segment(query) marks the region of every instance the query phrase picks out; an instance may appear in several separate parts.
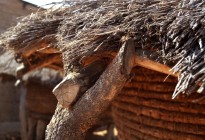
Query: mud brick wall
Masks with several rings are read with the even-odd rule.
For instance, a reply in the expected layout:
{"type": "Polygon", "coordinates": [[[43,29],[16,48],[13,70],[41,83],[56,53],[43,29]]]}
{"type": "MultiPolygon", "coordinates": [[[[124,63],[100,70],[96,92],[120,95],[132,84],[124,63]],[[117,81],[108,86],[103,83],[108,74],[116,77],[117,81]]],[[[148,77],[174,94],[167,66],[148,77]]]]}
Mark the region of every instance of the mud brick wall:
{"type": "Polygon", "coordinates": [[[38,8],[34,7],[29,5],[25,7],[27,8],[23,8],[23,4],[22,4],[21,0],[0,0],[0,33],[1,33],[11,26],[16,24],[17,22],[17,17],[21,17],[22,16],[27,15],[38,8]]]}
{"type": "Polygon", "coordinates": [[[112,106],[113,114],[114,121],[118,130],[120,140],[137,140],[135,139],[156,140],[164,139],[203,140],[205,137],[205,100],[202,99],[203,95],[196,94],[192,94],[192,96],[181,96],[174,100],[171,99],[172,94],[176,85],[177,79],[171,76],[166,79],[167,75],[156,72],[142,68],[137,67],[133,70],[134,78],[131,82],[126,85],[120,94],[114,102],[112,106]]]}

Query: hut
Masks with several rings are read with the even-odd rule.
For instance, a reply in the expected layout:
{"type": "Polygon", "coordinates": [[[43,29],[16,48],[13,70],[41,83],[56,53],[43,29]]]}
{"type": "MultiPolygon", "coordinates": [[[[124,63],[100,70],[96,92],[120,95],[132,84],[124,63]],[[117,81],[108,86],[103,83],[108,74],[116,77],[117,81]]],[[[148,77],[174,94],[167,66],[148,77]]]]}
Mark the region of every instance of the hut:
{"type": "Polygon", "coordinates": [[[19,98],[20,94],[19,90],[15,88],[14,84],[16,80],[16,79],[14,76],[6,74],[7,73],[1,73],[0,76],[0,90],[1,88],[0,93],[1,96],[0,101],[0,124],[0,139],[3,140],[9,139],[7,140],[15,139],[15,140],[20,138],[20,134],[19,131],[20,127],[19,118],[19,98]]]}
{"type": "Polygon", "coordinates": [[[40,69],[27,74],[22,77],[21,84],[21,101],[20,110],[19,115],[20,113],[21,131],[21,139],[24,140],[44,140],[45,138],[45,129],[51,118],[54,113],[57,102],[56,97],[52,94],[52,90],[57,83],[61,80],[61,77],[59,73],[53,70],[47,69],[40,69]]]}
{"type": "MultiPolygon", "coordinates": [[[[0,139],[3,140],[7,140],[14,139],[12,140],[20,139],[20,126],[19,117],[20,93],[20,89],[16,88],[15,85],[16,80],[15,73],[15,69],[18,65],[13,58],[12,54],[8,52],[7,52],[1,48],[0,51],[0,83],[0,111],[0,139]]],[[[0,33],[3,33],[5,30],[11,26],[15,25],[17,22],[17,17],[24,16],[29,14],[35,9],[36,11],[36,8],[32,6],[27,6],[27,7],[23,9],[22,6],[22,2],[19,0],[1,0],[0,3],[0,33]]]]}
{"type": "Polygon", "coordinates": [[[201,0],[173,0],[169,1],[161,0],[152,0],[138,1],[121,0],[117,1],[113,0],[94,1],[64,2],[65,7],[38,12],[22,19],[18,25],[5,32],[1,37],[0,45],[15,52],[15,58],[22,66],[17,68],[18,78],[35,69],[45,67],[55,69],[61,71],[64,67],[64,79],[55,87],[53,91],[57,98],[59,103],[46,131],[46,139],[67,139],[78,140],[83,139],[86,134],[98,120],[105,110],[111,105],[113,119],[118,131],[118,136],[120,140],[145,139],[151,139],[155,140],[164,139],[182,139],[203,140],[205,135],[204,126],[205,122],[204,105],[204,88],[205,84],[204,65],[204,40],[205,42],[204,33],[204,12],[205,2],[201,0]]]}

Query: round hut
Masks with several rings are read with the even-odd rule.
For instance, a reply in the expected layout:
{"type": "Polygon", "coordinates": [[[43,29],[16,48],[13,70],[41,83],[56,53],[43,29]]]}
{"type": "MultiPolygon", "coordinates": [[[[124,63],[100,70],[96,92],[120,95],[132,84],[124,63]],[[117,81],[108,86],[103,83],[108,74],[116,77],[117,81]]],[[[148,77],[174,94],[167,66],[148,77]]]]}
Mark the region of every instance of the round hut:
{"type": "Polygon", "coordinates": [[[14,139],[19,139],[20,137],[20,133],[19,128],[20,130],[19,113],[19,106],[20,102],[19,99],[20,95],[20,91],[19,89],[15,87],[16,77],[14,76],[15,70],[15,69],[18,65],[13,59],[12,55],[9,53],[2,50],[0,52],[1,53],[0,58],[0,98],[0,111],[0,139],[4,140],[5,139],[9,139],[7,140],[14,139]]]}
{"type": "Polygon", "coordinates": [[[0,97],[1,95],[0,102],[0,139],[5,140],[3,139],[7,139],[11,140],[12,138],[19,139],[20,137],[19,128],[20,130],[19,115],[19,99],[20,93],[18,89],[14,86],[16,79],[14,76],[6,74],[7,73],[1,73],[0,76],[0,97]]]}
{"type": "MultiPolygon", "coordinates": [[[[0,104],[0,139],[3,140],[19,140],[20,138],[20,127],[19,116],[20,92],[19,88],[16,88],[15,85],[16,80],[15,73],[15,69],[18,65],[17,64],[14,60],[11,53],[6,52],[2,50],[2,47],[0,50],[0,104]]],[[[30,14],[34,9],[36,10],[38,9],[32,6],[28,6],[24,8],[22,6],[23,3],[19,0],[1,0],[0,3],[1,6],[0,11],[0,33],[2,33],[8,28],[13,25],[17,24],[17,17],[30,14]]]]}
{"type": "Polygon", "coordinates": [[[20,87],[22,89],[21,92],[21,99],[20,110],[19,115],[20,113],[21,131],[21,139],[24,140],[44,140],[45,138],[45,133],[46,127],[54,113],[56,105],[57,105],[57,101],[55,97],[52,93],[52,89],[56,86],[55,85],[61,81],[61,75],[57,72],[53,70],[49,69],[40,69],[27,74],[23,76],[20,87]]]}
{"type": "Polygon", "coordinates": [[[205,116],[203,112],[204,100],[205,73],[204,64],[205,50],[204,44],[205,40],[204,35],[204,12],[205,2],[201,0],[192,1],[188,0],[174,0],[170,1],[158,0],[133,1],[123,0],[118,1],[112,0],[106,0],[102,1],[82,1],[74,2],[64,1],[64,7],[57,9],[50,9],[46,11],[39,11],[31,16],[27,16],[20,21],[18,25],[5,32],[1,37],[0,45],[12,50],[15,52],[15,60],[22,64],[17,69],[17,76],[21,77],[25,74],[35,69],[45,67],[55,69],[60,71],[64,71],[64,79],[54,88],[53,92],[57,99],[58,103],[56,110],[46,130],[46,139],[67,139],[78,140],[83,139],[87,133],[97,122],[111,104],[113,121],[118,131],[118,137],[120,140],[149,139],[157,140],[162,139],[183,139],[200,140],[204,139],[205,132],[204,128],[205,116]]]}

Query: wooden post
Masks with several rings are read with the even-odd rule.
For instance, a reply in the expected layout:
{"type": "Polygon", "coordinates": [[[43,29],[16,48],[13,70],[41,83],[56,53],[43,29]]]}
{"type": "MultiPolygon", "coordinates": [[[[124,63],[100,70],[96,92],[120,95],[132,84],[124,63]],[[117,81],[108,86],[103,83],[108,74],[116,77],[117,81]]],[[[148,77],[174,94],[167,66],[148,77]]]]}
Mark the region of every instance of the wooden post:
{"type": "Polygon", "coordinates": [[[59,140],[67,140],[65,139],[74,140],[82,140],[87,130],[93,126],[97,121],[102,112],[105,111],[119,91],[121,90],[126,82],[129,78],[129,75],[134,65],[134,56],[135,52],[133,42],[132,40],[127,40],[123,45],[116,56],[112,62],[103,73],[99,78],[95,84],[89,89],[88,89],[80,99],[74,106],[72,110],[65,108],[58,104],[54,115],[48,126],[47,125],[46,138],[48,140],[52,139],[59,140]]]}
{"type": "Polygon", "coordinates": [[[19,115],[21,128],[21,139],[23,140],[27,140],[27,125],[28,127],[27,121],[27,117],[26,117],[27,115],[25,105],[26,93],[26,89],[22,87],[24,86],[20,85],[20,90],[21,94],[20,99],[19,115]]]}
{"type": "Polygon", "coordinates": [[[92,85],[96,82],[98,78],[102,73],[104,71],[108,64],[105,62],[101,60],[98,60],[96,61],[84,68],[78,73],[73,72],[73,73],[68,74],[53,90],[53,93],[56,97],[60,105],[61,104],[63,107],[68,108],[72,108],[72,107],[92,85]]]}
{"type": "Polygon", "coordinates": [[[28,120],[28,140],[34,140],[36,136],[36,129],[37,123],[37,119],[36,119],[29,117],[28,120]]]}
{"type": "Polygon", "coordinates": [[[39,120],[37,121],[36,134],[36,140],[44,140],[45,138],[45,132],[47,124],[47,122],[43,120],[39,120]]]}

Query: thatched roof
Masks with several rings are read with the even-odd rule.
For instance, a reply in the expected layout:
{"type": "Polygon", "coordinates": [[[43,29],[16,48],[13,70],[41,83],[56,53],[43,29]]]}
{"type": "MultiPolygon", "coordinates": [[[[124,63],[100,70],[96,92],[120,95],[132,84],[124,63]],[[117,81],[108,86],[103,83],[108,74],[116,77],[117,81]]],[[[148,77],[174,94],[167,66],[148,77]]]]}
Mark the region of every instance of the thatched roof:
{"type": "Polygon", "coordinates": [[[16,52],[16,60],[23,63],[28,71],[41,66],[59,69],[62,67],[61,58],[62,53],[65,73],[67,73],[77,67],[83,66],[96,59],[112,58],[119,49],[126,38],[133,38],[136,48],[153,52],[155,56],[149,55],[156,61],[172,67],[173,72],[180,72],[179,80],[173,95],[173,98],[180,93],[190,93],[198,89],[198,92],[202,92],[205,85],[205,46],[204,28],[205,24],[204,14],[205,16],[205,1],[201,0],[169,0],[138,0],[134,1],[128,0],[99,0],[95,1],[86,1],[73,3],[67,7],[63,7],[54,10],[50,9],[46,11],[39,11],[22,19],[16,26],[11,28],[1,36],[0,45],[16,52]]]}

